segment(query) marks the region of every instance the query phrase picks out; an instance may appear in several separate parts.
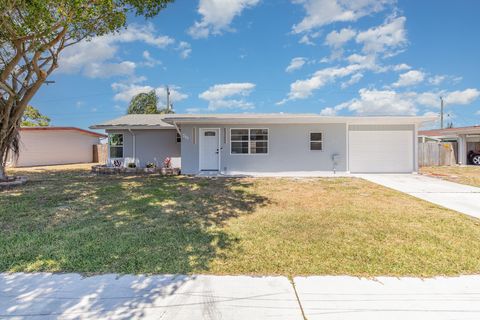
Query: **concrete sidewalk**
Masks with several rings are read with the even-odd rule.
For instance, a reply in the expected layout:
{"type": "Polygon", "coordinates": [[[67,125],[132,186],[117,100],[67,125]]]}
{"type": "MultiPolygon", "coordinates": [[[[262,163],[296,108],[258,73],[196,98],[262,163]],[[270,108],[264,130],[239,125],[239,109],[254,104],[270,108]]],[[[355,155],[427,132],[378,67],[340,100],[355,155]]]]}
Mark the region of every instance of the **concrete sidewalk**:
{"type": "Polygon", "coordinates": [[[322,277],[298,277],[294,279],[299,298],[302,304],[307,320],[334,320],[338,319],[347,320],[381,320],[385,319],[394,320],[412,319],[431,320],[464,319],[480,319],[480,276],[449,277],[421,279],[417,278],[403,278],[381,277],[374,279],[369,279],[341,276],[326,276],[322,277]]]}
{"type": "Polygon", "coordinates": [[[475,217],[480,219],[480,188],[451,182],[421,175],[407,174],[362,174],[356,176],[392,189],[403,192],[415,197],[419,198],[455,211],[475,217]]]}
{"type": "Polygon", "coordinates": [[[21,319],[175,319],[183,320],[210,319],[283,319],[302,320],[302,308],[307,320],[334,319],[436,319],[480,319],[480,276],[445,277],[424,279],[379,277],[375,279],[369,279],[341,276],[299,277],[294,279],[295,286],[285,277],[215,276],[119,276],[115,274],[86,277],[77,274],[23,273],[0,274],[0,318],[21,319]]]}
{"type": "Polygon", "coordinates": [[[284,277],[214,276],[132,276],[104,275],[85,278],[77,274],[22,273],[0,274],[0,319],[8,318],[19,319],[170,319],[182,320],[203,319],[268,319],[303,320],[301,310],[293,287],[288,279],[284,277]]]}

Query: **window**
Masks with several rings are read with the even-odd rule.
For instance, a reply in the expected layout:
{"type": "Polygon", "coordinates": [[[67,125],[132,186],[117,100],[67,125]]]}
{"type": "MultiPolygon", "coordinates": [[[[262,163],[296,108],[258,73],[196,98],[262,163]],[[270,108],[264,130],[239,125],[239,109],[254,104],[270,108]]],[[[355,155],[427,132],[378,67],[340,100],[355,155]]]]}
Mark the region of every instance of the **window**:
{"type": "Polygon", "coordinates": [[[109,134],[109,142],[110,154],[110,158],[123,158],[123,134],[109,134]]]}
{"type": "Polygon", "coordinates": [[[314,133],[310,133],[310,150],[315,151],[322,151],[323,149],[323,135],[321,132],[318,132],[314,133]]]}
{"type": "Polygon", "coordinates": [[[231,147],[231,154],[268,154],[268,129],[231,129],[230,135],[231,147]]]}
{"type": "Polygon", "coordinates": [[[176,136],[176,141],[177,143],[181,143],[181,136],[177,131],[176,136]]]}
{"type": "Polygon", "coordinates": [[[206,136],[216,136],[216,132],[214,131],[205,131],[204,134],[206,136]]]}

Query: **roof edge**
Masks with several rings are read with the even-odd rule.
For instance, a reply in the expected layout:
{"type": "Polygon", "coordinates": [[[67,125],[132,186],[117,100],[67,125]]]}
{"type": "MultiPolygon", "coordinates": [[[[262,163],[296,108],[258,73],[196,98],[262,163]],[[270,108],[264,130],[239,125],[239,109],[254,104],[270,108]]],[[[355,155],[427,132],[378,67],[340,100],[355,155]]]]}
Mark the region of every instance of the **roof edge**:
{"type": "Polygon", "coordinates": [[[34,127],[22,127],[21,126],[20,131],[76,131],[85,134],[101,138],[105,138],[108,136],[107,135],[87,130],[75,127],[53,127],[49,126],[45,127],[36,126],[34,127]]]}

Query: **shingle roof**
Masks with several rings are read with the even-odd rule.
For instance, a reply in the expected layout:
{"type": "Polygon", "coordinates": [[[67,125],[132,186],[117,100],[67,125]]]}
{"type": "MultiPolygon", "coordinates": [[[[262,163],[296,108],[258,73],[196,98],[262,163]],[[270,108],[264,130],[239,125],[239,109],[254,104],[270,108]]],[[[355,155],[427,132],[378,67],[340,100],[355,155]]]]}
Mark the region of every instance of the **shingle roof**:
{"type": "Polygon", "coordinates": [[[132,115],[127,115],[107,121],[103,123],[95,125],[90,126],[91,129],[96,129],[119,128],[126,127],[124,128],[137,127],[141,127],[164,128],[173,128],[173,125],[167,123],[163,121],[163,120],[170,115],[160,114],[130,114],[132,115]]]}
{"type": "Polygon", "coordinates": [[[466,127],[447,128],[441,129],[425,130],[419,131],[418,135],[431,136],[445,136],[463,134],[480,134],[480,126],[468,126],[466,127]]]}

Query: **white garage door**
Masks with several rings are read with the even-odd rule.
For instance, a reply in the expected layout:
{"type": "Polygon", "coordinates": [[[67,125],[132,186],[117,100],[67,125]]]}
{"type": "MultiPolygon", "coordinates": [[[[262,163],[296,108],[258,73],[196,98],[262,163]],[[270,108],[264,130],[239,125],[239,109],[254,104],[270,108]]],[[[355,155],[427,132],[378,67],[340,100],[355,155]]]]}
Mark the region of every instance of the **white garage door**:
{"type": "Polygon", "coordinates": [[[413,136],[413,132],[409,130],[403,131],[349,131],[349,170],[353,173],[408,173],[414,171],[413,136]]]}

